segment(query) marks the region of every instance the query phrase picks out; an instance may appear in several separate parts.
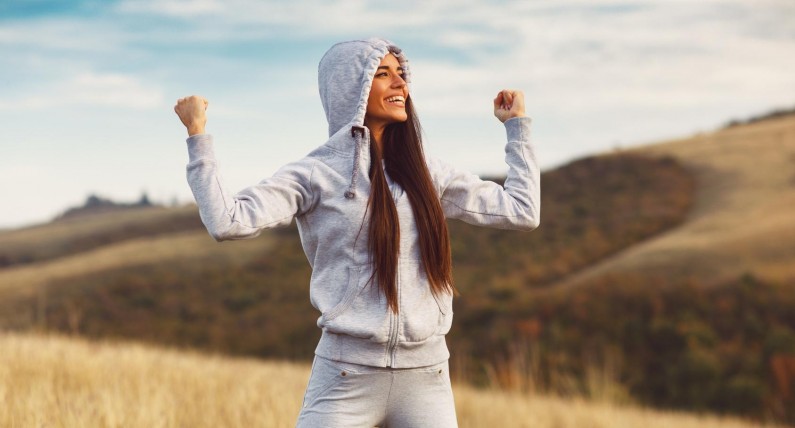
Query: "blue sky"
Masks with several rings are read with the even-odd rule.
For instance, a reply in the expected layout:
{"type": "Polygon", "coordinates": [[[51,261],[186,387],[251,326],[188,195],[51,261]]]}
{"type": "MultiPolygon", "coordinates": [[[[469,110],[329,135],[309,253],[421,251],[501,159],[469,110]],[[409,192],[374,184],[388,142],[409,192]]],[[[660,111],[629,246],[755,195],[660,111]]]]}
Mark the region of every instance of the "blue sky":
{"type": "Polygon", "coordinates": [[[689,135],[717,127],[728,121],[795,104],[795,3],[789,0],[615,1],[588,0],[522,1],[387,1],[129,0],[108,1],[4,0],[0,10],[0,229],[44,222],[93,193],[121,201],[134,201],[145,191],[157,202],[192,201],[185,177],[185,131],[172,109],[176,98],[197,93],[210,99],[207,131],[213,134],[227,188],[238,190],[272,174],[280,165],[299,158],[326,140],[326,123],[317,92],[316,69],[321,55],[336,41],[373,36],[387,37],[402,47],[412,62],[413,94],[426,134],[426,151],[479,174],[503,174],[504,129],[491,113],[491,100],[502,87],[523,89],[542,166],[547,169],[588,154],[689,135]]]}

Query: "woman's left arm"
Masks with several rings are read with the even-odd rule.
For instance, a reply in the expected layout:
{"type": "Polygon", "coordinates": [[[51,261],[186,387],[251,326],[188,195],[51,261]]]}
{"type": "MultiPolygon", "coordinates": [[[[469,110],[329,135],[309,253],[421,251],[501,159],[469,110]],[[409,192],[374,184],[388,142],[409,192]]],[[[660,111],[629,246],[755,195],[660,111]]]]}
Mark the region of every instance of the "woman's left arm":
{"type": "Polygon", "coordinates": [[[509,167],[505,183],[501,186],[494,182],[482,180],[474,174],[457,169],[436,159],[429,160],[429,169],[439,189],[442,207],[446,217],[458,219],[468,223],[505,229],[530,230],[537,228],[540,222],[540,172],[530,138],[531,118],[524,116],[524,101],[522,92],[502,90],[494,100],[494,114],[504,124],[507,134],[506,155],[505,160],[509,167]]]}

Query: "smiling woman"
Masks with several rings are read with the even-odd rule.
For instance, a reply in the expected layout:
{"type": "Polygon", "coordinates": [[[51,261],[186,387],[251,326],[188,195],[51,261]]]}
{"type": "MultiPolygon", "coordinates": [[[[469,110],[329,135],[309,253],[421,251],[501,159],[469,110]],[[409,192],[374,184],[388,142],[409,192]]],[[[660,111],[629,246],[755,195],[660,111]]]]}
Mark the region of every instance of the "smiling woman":
{"type": "Polygon", "coordinates": [[[329,140],[297,162],[286,165],[273,176],[234,194],[224,190],[213,151],[212,137],[204,133],[208,101],[198,95],[178,100],[175,110],[188,130],[188,180],[199,207],[202,220],[215,240],[254,238],[267,228],[289,225],[295,218],[305,252],[313,271],[310,286],[311,303],[320,313],[317,324],[322,330],[298,423],[302,427],[384,426],[397,427],[431,426],[444,428],[457,426],[448,366],[449,352],[444,339],[452,324],[454,285],[446,217],[478,225],[530,231],[539,225],[540,175],[530,138],[530,119],[524,115],[524,97],[520,91],[501,90],[493,100],[494,114],[504,124],[507,132],[506,161],[509,167],[504,187],[424,156],[420,125],[412,106],[408,60],[398,47],[382,38],[337,43],[324,55],[319,64],[319,90],[329,124],[329,140]]]}
{"type": "Polygon", "coordinates": [[[396,57],[388,53],[381,62],[373,79],[367,103],[367,111],[364,123],[369,129],[373,138],[376,143],[380,142],[385,126],[390,123],[406,121],[408,116],[406,112],[407,86],[404,79],[404,71],[396,57]]]}

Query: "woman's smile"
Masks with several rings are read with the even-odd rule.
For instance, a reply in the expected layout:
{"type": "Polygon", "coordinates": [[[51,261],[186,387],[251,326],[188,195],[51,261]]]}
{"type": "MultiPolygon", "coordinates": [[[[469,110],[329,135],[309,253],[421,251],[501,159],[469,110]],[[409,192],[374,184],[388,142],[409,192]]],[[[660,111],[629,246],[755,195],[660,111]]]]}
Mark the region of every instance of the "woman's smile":
{"type": "Polygon", "coordinates": [[[385,99],[386,102],[395,106],[401,107],[405,107],[405,100],[403,96],[401,95],[397,95],[385,99]]]}

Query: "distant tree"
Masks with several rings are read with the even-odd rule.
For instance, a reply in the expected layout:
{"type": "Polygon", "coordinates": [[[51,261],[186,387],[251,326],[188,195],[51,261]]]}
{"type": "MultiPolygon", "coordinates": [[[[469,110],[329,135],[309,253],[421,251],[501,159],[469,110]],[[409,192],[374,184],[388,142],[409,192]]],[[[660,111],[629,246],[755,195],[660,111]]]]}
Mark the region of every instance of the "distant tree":
{"type": "Polygon", "coordinates": [[[112,200],[106,199],[100,197],[95,194],[90,194],[87,198],[85,203],[84,203],[83,207],[88,208],[98,207],[105,206],[111,206],[116,205],[112,200]]]}
{"type": "Polygon", "coordinates": [[[146,192],[144,191],[141,196],[137,204],[135,205],[140,206],[152,206],[152,204],[146,192]]]}

